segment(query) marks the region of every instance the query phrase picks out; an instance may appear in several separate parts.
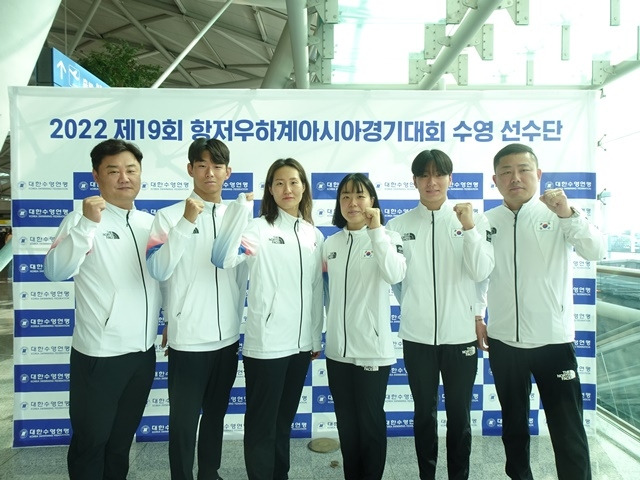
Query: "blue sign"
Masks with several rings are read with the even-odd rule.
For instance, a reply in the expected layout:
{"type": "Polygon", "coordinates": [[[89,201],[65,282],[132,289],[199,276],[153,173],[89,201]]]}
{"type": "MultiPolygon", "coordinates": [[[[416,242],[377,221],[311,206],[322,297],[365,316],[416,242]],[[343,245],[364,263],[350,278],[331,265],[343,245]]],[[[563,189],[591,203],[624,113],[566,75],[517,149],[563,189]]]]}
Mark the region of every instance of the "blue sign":
{"type": "Polygon", "coordinates": [[[81,200],[88,197],[100,195],[98,185],[95,181],[91,172],[73,172],[73,198],[77,200],[81,200]]]}
{"type": "Polygon", "coordinates": [[[545,173],[543,172],[541,177],[540,186],[541,195],[546,190],[551,189],[562,188],[568,198],[592,199],[596,199],[596,176],[595,172],[551,172],[545,173]]]}
{"type": "Polygon", "coordinates": [[[230,392],[227,413],[230,414],[244,414],[246,409],[246,393],[244,387],[233,387],[230,392]]]}
{"type": "Polygon", "coordinates": [[[388,384],[393,385],[408,385],[408,379],[407,372],[404,359],[398,359],[396,363],[391,366],[389,375],[388,384]]]}
{"type": "Polygon", "coordinates": [[[54,86],[61,87],[88,88],[110,88],[107,84],[53,47],[52,49],[52,66],[53,70],[52,74],[54,86]]]}
{"type": "Polygon", "coordinates": [[[415,200],[386,200],[383,202],[381,202],[381,210],[386,222],[411,210],[415,208],[419,203],[415,200]]]}
{"type": "Polygon", "coordinates": [[[13,264],[14,270],[14,281],[19,282],[45,282],[47,279],[44,274],[44,261],[45,255],[30,254],[32,255],[14,255],[14,260],[13,264]]]}
{"type": "Polygon", "coordinates": [[[337,190],[340,183],[347,173],[330,172],[326,173],[311,173],[312,195],[312,199],[328,199],[335,200],[337,195],[337,190]]]}
{"type": "Polygon", "coordinates": [[[328,386],[312,386],[313,404],[313,412],[334,412],[334,404],[332,395],[328,386]]]}
{"type": "Polygon", "coordinates": [[[413,423],[414,411],[410,412],[386,412],[387,436],[395,437],[398,436],[413,436],[413,423]]]}
{"type": "Polygon", "coordinates": [[[37,419],[35,420],[14,420],[14,447],[22,447],[52,445],[66,445],[70,443],[71,435],[72,431],[69,419],[49,419],[45,421],[37,419]]]}
{"type": "Polygon", "coordinates": [[[28,227],[32,226],[47,227],[58,227],[65,216],[73,210],[73,200],[12,200],[12,218],[14,227],[28,227]]]}
{"type": "Polygon", "coordinates": [[[136,437],[137,441],[151,442],[160,441],[168,441],[169,429],[169,420],[168,416],[146,416],[142,418],[136,432],[136,437]]]}
{"type": "Polygon", "coordinates": [[[37,365],[14,365],[14,384],[15,392],[69,391],[69,364],[39,364],[37,365]]]}
{"type": "Polygon", "coordinates": [[[584,331],[576,330],[574,343],[576,356],[586,358],[594,358],[596,351],[596,336],[594,331],[584,331]]]}
{"type": "Polygon", "coordinates": [[[239,193],[249,193],[253,191],[253,174],[250,172],[240,172],[238,173],[232,173],[229,179],[224,182],[221,196],[223,200],[233,200],[237,199],[239,193]]]}
{"type": "Polygon", "coordinates": [[[589,305],[595,305],[596,297],[596,283],[595,279],[581,278],[573,278],[573,298],[574,304],[589,305]]]}
{"type": "Polygon", "coordinates": [[[449,199],[483,199],[483,173],[452,173],[452,183],[448,190],[447,195],[449,199]]]}
{"type": "Polygon", "coordinates": [[[47,337],[70,336],[72,335],[75,319],[75,310],[69,309],[52,309],[40,310],[27,309],[23,310],[15,310],[14,337],[47,337]]]}

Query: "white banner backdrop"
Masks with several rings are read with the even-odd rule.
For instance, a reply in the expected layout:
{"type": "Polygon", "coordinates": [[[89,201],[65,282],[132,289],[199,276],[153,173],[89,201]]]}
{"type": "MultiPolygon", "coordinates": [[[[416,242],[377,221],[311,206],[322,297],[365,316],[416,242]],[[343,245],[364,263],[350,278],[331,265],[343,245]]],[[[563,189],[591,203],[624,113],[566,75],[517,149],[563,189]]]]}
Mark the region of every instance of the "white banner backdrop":
{"type": "MultiPolygon", "coordinates": [[[[375,184],[387,220],[416,206],[419,198],[412,184],[411,161],[423,148],[447,151],[455,165],[449,198],[470,201],[479,212],[502,203],[491,178],[493,155],[508,142],[529,144],[537,154],[543,174],[541,188],[563,187],[573,202],[593,218],[597,190],[594,169],[595,93],[582,91],[539,92],[345,91],[299,90],[191,90],[77,89],[21,87],[11,89],[12,181],[12,219],[14,231],[15,385],[14,446],[68,444],[71,432],[68,417],[69,356],[74,317],[74,282],[48,282],[43,274],[43,260],[62,218],[98,189],[91,177],[90,149],[101,140],[116,137],[135,142],[144,153],[142,187],[136,206],[151,212],[189,196],[192,184],[186,170],[188,145],[199,136],[215,136],[230,146],[232,174],[222,196],[228,202],[240,192],[254,191],[260,200],[267,168],[276,158],[291,157],[303,162],[313,189],[315,222],[327,236],[336,230],[331,225],[337,185],[346,172],[366,172],[375,184]]],[[[595,357],[595,263],[575,258],[574,290],[576,338],[588,434],[595,430],[596,386],[595,357]]],[[[298,437],[338,436],[323,358],[312,362],[292,433],[298,437]]],[[[396,337],[397,364],[392,367],[386,402],[389,435],[412,435],[413,407],[402,356],[402,341],[396,337]]],[[[487,357],[481,351],[472,404],[473,434],[498,435],[502,432],[500,410],[487,357]]],[[[168,438],[167,360],[158,348],[156,377],[137,436],[138,441],[162,441],[168,438]]],[[[232,391],[225,429],[226,438],[242,438],[245,398],[242,362],[232,391]]],[[[535,385],[531,397],[531,433],[548,433],[535,385]]],[[[401,313],[392,295],[391,325],[397,336],[401,313]]],[[[443,434],[446,422],[441,393],[440,428],[443,434]]]]}

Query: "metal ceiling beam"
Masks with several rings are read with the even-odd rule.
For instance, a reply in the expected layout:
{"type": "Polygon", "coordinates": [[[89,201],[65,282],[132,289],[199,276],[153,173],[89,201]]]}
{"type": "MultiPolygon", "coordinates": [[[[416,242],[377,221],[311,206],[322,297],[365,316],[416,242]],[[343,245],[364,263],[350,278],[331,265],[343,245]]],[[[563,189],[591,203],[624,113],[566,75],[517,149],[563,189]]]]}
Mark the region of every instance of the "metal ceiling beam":
{"type": "MultiPolygon", "coordinates": [[[[146,5],[156,10],[162,11],[171,16],[178,17],[183,19],[192,20],[203,23],[206,23],[209,19],[193,13],[186,14],[182,14],[178,8],[173,8],[165,3],[161,3],[156,0],[128,0],[128,3],[146,5]]],[[[245,41],[249,41],[264,46],[275,47],[275,43],[263,41],[261,37],[245,30],[227,24],[219,23],[211,30],[219,33],[222,31],[230,35],[240,36],[245,41]]],[[[264,8],[263,12],[271,14],[276,13],[264,8]]]]}
{"type": "Polygon", "coordinates": [[[89,10],[85,16],[81,26],[76,32],[74,37],[70,45],[65,53],[69,57],[72,55],[83,36],[89,24],[93,18],[97,10],[100,5],[102,0],[94,0],[89,10]]]}
{"type": "Polygon", "coordinates": [[[273,88],[271,89],[284,88],[291,80],[290,76],[293,69],[293,62],[291,48],[291,38],[290,34],[289,23],[287,22],[283,29],[269,66],[266,72],[260,88],[265,89],[273,88]]]}
{"type": "Polygon", "coordinates": [[[178,57],[173,62],[169,67],[154,83],[150,88],[157,88],[173,71],[198,42],[207,32],[233,2],[233,0],[228,0],[200,32],[196,36],[178,57]]]}
{"type": "Polygon", "coordinates": [[[298,89],[308,89],[310,84],[309,73],[308,34],[307,9],[305,0],[286,0],[288,19],[288,23],[290,31],[291,47],[295,77],[295,84],[298,89]]]}
{"type": "MultiPolygon", "coordinates": [[[[159,51],[171,62],[175,59],[171,56],[167,51],[146,29],[124,6],[120,0],[112,0],[115,6],[124,14],[128,21],[134,25],[154,46],[159,51]]],[[[187,71],[182,67],[178,65],[176,68],[187,80],[196,89],[199,85],[187,71]]]]}
{"type": "Polygon", "coordinates": [[[433,88],[461,52],[469,43],[491,15],[494,11],[500,7],[502,0],[478,0],[478,7],[474,10],[469,10],[451,38],[450,45],[444,47],[434,62],[430,67],[430,72],[418,83],[418,88],[427,90],[433,88]]]}

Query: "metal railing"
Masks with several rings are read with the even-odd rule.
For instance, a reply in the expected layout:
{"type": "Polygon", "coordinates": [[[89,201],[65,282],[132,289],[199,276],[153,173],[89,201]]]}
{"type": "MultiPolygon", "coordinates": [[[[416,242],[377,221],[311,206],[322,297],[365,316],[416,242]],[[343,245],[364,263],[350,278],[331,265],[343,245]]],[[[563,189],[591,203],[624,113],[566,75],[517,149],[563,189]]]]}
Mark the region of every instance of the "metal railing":
{"type": "Polygon", "coordinates": [[[640,438],[640,355],[638,355],[640,344],[640,275],[639,262],[634,260],[602,261],[597,268],[598,293],[596,306],[597,312],[596,352],[597,370],[597,386],[598,390],[597,401],[599,411],[606,411],[610,418],[620,420],[620,426],[631,432],[636,438],[640,438]]]}

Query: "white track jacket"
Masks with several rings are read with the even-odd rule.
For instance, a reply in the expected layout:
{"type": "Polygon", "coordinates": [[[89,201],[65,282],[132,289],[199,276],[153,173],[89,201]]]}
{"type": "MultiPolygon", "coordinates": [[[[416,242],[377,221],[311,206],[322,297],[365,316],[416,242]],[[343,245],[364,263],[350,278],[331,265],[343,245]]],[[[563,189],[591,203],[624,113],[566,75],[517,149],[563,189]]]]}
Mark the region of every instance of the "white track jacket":
{"type": "Polygon", "coordinates": [[[76,313],[72,344],[73,348],[87,356],[106,357],[147,350],[153,346],[157,337],[158,321],[161,304],[161,296],[158,282],[150,276],[145,264],[145,249],[153,218],[150,214],[133,209],[125,210],[107,203],[100,222],[96,223],[83,216],[81,211],[73,211],[63,219],[51,248],[45,258],[44,268],[46,277],[52,281],[63,281],[73,277],[75,286],[76,313]]]}
{"type": "Polygon", "coordinates": [[[398,233],[387,230],[382,226],[372,230],[366,227],[356,231],[343,230],[327,238],[323,247],[323,268],[327,273],[328,288],[327,307],[325,356],[333,360],[363,366],[385,366],[397,363],[390,327],[390,286],[403,280],[406,270],[406,260],[402,252],[402,242],[398,233]]]}
{"type": "MultiPolygon", "coordinates": [[[[224,270],[216,268],[211,262],[211,253],[214,240],[219,234],[226,205],[204,202],[204,208],[193,224],[184,217],[185,200],[157,211],[147,246],[147,265],[152,276],[162,282],[164,315],[169,325],[167,331],[169,347],[182,351],[207,351],[218,350],[232,344],[239,339],[240,325],[244,310],[248,272],[245,264],[237,268],[224,270]]],[[[203,201],[196,193],[192,192],[189,197],[203,201]]]]}
{"type": "Polygon", "coordinates": [[[386,228],[400,233],[407,262],[407,272],[400,289],[401,318],[399,337],[413,342],[431,345],[468,343],[475,340],[476,282],[480,282],[487,278],[494,266],[493,250],[489,224],[483,214],[474,214],[475,228],[464,232],[453,208],[455,204],[446,200],[439,210],[430,211],[421,203],[415,208],[389,221],[386,228]]]}
{"type": "Polygon", "coordinates": [[[294,217],[281,210],[273,225],[269,224],[263,217],[255,218],[247,222],[247,209],[252,207],[253,202],[246,202],[243,195],[238,201],[230,203],[224,218],[221,232],[213,246],[212,262],[220,268],[231,268],[246,260],[249,267],[248,311],[243,344],[243,356],[261,359],[280,358],[305,351],[320,351],[323,322],[323,295],[321,254],[324,237],[319,230],[301,218],[294,217]]]}
{"type": "Polygon", "coordinates": [[[581,214],[562,220],[535,196],[514,213],[504,204],[485,212],[493,230],[492,239],[496,255],[496,266],[489,278],[488,305],[489,315],[488,336],[515,346],[522,343],[539,345],[570,342],[574,340],[575,329],[573,311],[573,294],[571,258],[573,246],[578,255],[587,260],[598,260],[603,258],[605,250],[603,236],[581,214]]]}

